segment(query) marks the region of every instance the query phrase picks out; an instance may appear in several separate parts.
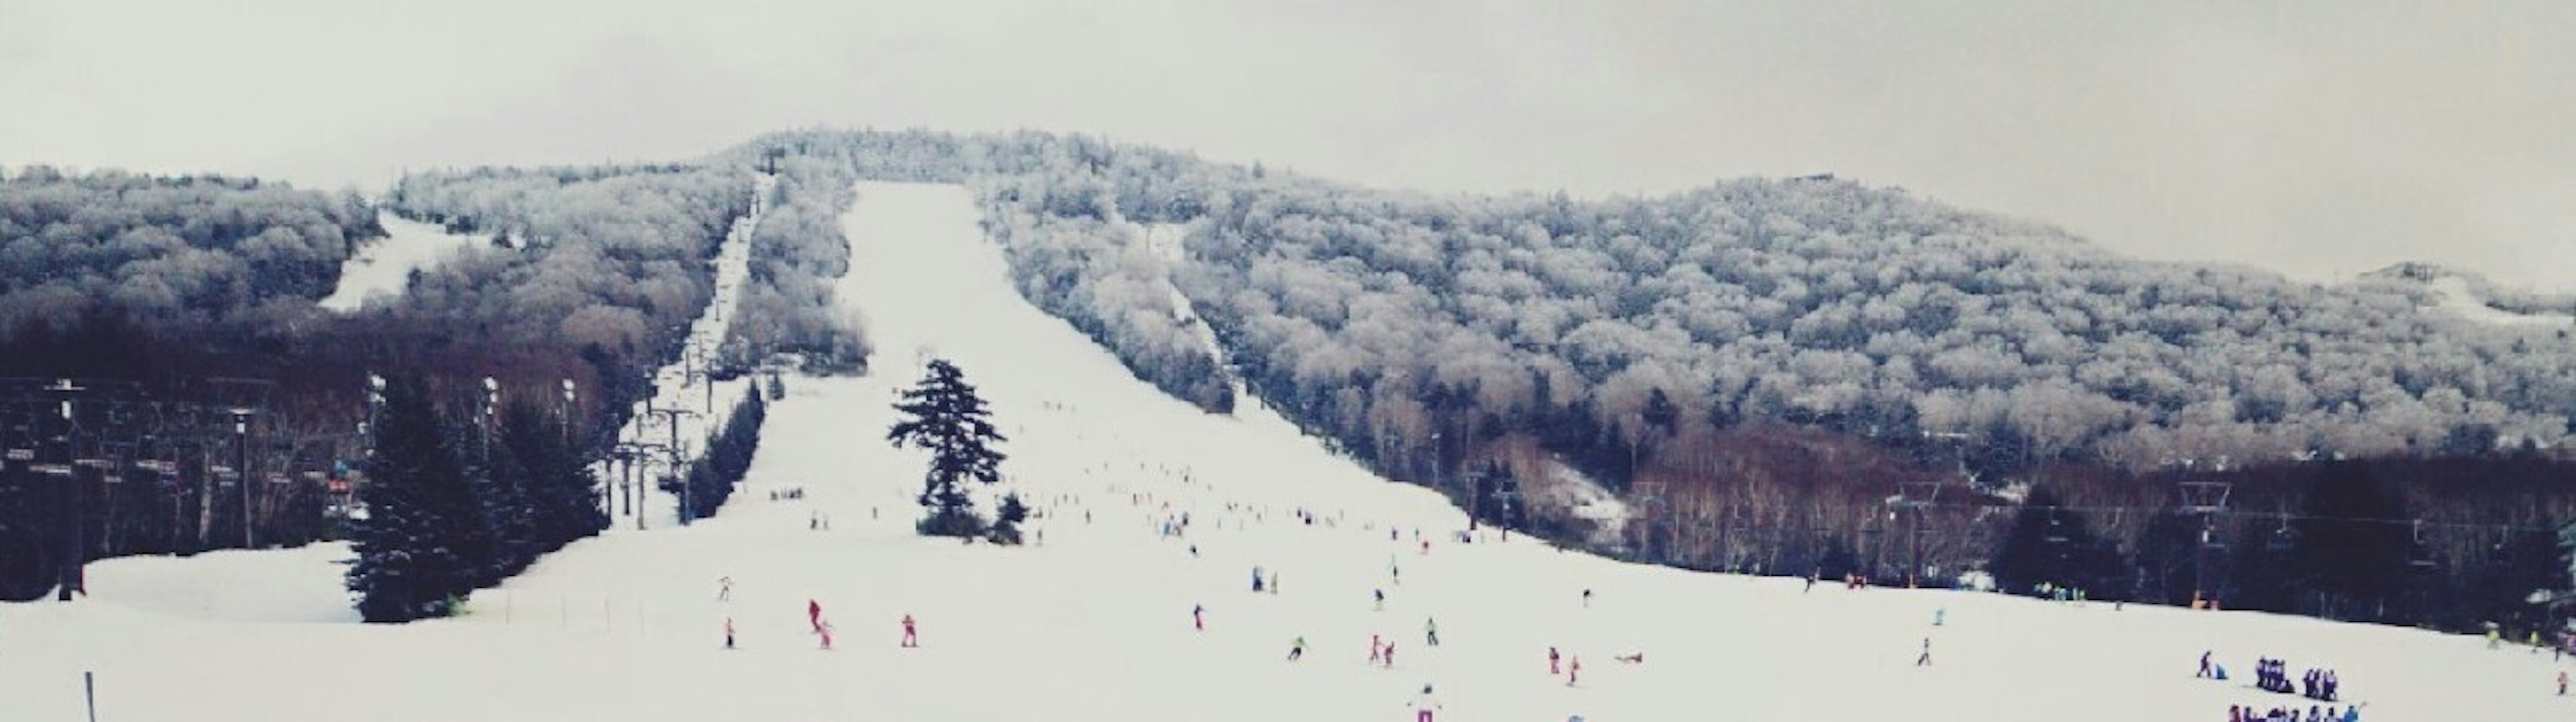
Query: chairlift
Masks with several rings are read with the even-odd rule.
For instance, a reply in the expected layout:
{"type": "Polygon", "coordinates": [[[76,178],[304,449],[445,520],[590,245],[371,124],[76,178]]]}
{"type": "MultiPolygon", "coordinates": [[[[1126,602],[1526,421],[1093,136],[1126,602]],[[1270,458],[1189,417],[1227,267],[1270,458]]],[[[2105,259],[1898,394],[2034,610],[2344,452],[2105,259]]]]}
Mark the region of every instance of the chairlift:
{"type": "Polygon", "coordinates": [[[2412,541],[2408,563],[2413,567],[2419,569],[2430,569],[2438,565],[2428,545],[2424,521],[2420,519],[2412,520],[2412,541]]]}
{"type": "Polygon", "coordinates": [[[2279,524],[2267,542],[2267,548],[2273,553],[2284,553],[2290,550],[2295,540],[2295,533],[2290,523],[2290,517],[2286,514],[2279,514],[2278,518],[2279,524]]]}

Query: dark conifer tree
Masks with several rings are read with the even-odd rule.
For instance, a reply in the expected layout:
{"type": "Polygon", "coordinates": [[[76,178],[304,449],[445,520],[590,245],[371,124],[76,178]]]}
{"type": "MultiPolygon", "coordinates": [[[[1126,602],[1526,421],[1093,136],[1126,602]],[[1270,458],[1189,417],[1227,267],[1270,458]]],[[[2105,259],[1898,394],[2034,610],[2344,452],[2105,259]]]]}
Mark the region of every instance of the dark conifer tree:
{"type": "Polygon", "coordinates": [[[600,506],[595,478],[570,445],[563,423],[532,404],[514,403],[504,413],[501,437],[506,448],[528,475],[527,493],[535,515],[537,553],[551,552],[574,540],[594,534],[606,527],[608,520],[600,506]]]}
{"type": "Polygon", "coordinates": [[[2026,593],[2039,583],[2084,589],[2092,598],[2125,598],[2131,585],[2117,549],[2091,531],[2082,515],[2062,509],[2059,497],[2046,486],[2034,488],[2017,512],[2010,531],[1993,557],[1990,570],[2001,588],[2008,593],[2026,593]]]}
{"type": "Polygon", "coordinates": [[[540,553],[534,501],[528,492],[529,473],[505,444],[499,442],[500,430],[491,429],[492,443],[474,440],[476,451],[467,468],[467,480],[474,497],[480,526],[476,531],[483,542],[477,550],[483,555],[474,562],[478,572],[475,587],[489,586],[520,572],[540,553]]]}
{"type": "Polygon", "coordinates": [[[2379,619],[2385,612],[2385,606],[2406,578],[2413,549],[2413,533],[2402,498],[2374,477],[2368,464],[2338,461],[2309,482],[2303,509],[2304,517],[2294,524],[2295,538],[2288,561],[2296,568],[2291,577],[2308,581],[2308,588],[2317,593],[2315,614],[2342,619],[2379,619]]]}
{"type": "Polygon", "coordinates": [[[943,359],[934,359],[920,385],[905,391],[895,408],[907,417],[893,426],[886,438],[896,446],[928,449],[933,456],[924,478],[924,490],[917,500],[931,513],[917,527],[925,535],[971,537],[979,535],[983,526],[962,483],[970,479],[988,484],[1000,481],[999,463],[1007,457],[991,445],[1006,440],[989,420],[989,410],[957,367],[943,359]]]}
{"type": "Polygon", "coordinates": [[[987,537],[992,543],[1008,545],[1022,544],[1023,536],[1019,526],[1027,518],[1029,509],[1015,492],[1005,496],[999,504],[996,521],[987,537]]]}
{"type": "Polygon", "coordinates": [[[460,465],[420,381],[399,378],[388,383],[367,484],[359,493],[368,515],[355,524],[353,545],[358,558],[345,577],[363,618],[371,622],[402,622],[450,613],[449,599],[472,588],[473,560],[466,555],[467,529],[477,524],[477,511],[460,465]]]}

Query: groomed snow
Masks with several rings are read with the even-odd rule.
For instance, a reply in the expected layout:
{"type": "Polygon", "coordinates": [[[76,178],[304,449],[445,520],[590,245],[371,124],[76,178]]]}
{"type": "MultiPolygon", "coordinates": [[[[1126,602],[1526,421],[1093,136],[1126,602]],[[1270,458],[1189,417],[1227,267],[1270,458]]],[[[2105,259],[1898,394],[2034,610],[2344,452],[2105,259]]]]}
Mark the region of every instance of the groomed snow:
{"type": "Polygon", "coordinates": [[[398,218],[388,214],[379,214],[379,221],[390,235],[368,246],[344,263],[341,279],[333,294],[317,304],[324,309],[341,313],[360,309],[368,298],[380,295],[398,296],[405,291],[411,271],[430,267],[460,250],[490,243],[490,237],[448,233],[437,225],[398,218]]]}
{"type": "Polygon", "coordinates": [[[2540,328],[2561,328],[2576,326],[2576,317],[2558,314],[2518,314],[2489,306],[2479,300],[2467,279],[2454,276],[2447,276],[2427,284],[2441,295],[2441,302],[2435,307],[2469,321],[2482,324],[2511,327],[2540,328]]]}
{"type": "Polygon", "coordinates": [[[1269,416],[1212,417],[1156,393],[1064,324],[1016,298],[962,188],[865,183],[846,223],[857,253],[841,296],[867,310],[881,354],[869,379],[791,379],[746,486],[716,519],[682,530],[662,525],[581,542],[471,602],[470,616],[394,627],[301,619],[342,569],[312,549],[101,562],[88,601],[0,605],[0,720],[81,719],[81,671],[99,672],[101,720],[1045,720],[1412,721],[1412,693],[1434,684],[1443,721],[1674,720],[2224,720],[2227,704],[2310,704],[2248,687],[2256,654],[2335,668],[2370,720],[2538,720],[2576,715],[2576,701],[2553,696],[2551,656],[2417,631],[2245,613],[2063,605],[1985,594],[1839,587],[1625,565],[1514,538],[1453,542],[1463,519],[1426,490],[1378,481],[1269,416]],[[1006,434],[1012,484],[1044,510],[1043,544],[1011,549],[917,538],[909,530],[923,455],[884,444],[894,392],[916,380],[916,349],[954,359],[987,396],[1006,434]],[[837,629],[836,651],[820,651],[804,616],[811,599],[837,629]],[[1583,663],[1579,685],[1547,674],[1551,644],[1583,663]],[[2235,680],[2193,680],[2194,659],[2213,648],[2235,680]],[[1365,664],[1371,633],[1397,643],[1392,670],[1365,664]],[[1253,594],[1247,587],[1254,565],[1276,571],[1284,592],[1253,594]],[[923,647],[897,648],[897,619],[918,618],[923,647]],[[1185,538],[1162,538],[1157,528],[1183,512],[1191,517],[1185,538]],[[737,624],[741,649],[720,649],[725,618],[737,624]],[[1443,645],[1425,645],[1424,620],[1436,617],[1443,645]],[[1283,659],[1297,636],[1309,643],[1301,662],[1283,659]],[[770,501],[770,491],[804,488],[803,500],[770,501]],[[1928,636],[1936,665],[1911,664],[1928,636]],[[1206,606],[1207,630],[1191,629],[1192,606],[1206,606]],[[717,601],[717,578],[734,580],[731,601],[717,601]],[[1642,651],[1643,666],[1612,661],[1642,651]]]}

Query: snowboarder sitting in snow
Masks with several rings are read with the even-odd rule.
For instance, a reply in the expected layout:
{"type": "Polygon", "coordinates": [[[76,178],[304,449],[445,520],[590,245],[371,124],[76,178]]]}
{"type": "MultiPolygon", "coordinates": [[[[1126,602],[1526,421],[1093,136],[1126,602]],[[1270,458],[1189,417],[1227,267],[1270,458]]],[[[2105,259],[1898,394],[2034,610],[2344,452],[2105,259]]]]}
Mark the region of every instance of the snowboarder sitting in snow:
{"type": "Polygon", "coordinates": [[[1617,661],[1629,664],[1642,664],[1643,660],[1642,652],[1636,652],[1626,655],[1621,655],[1613,658],[1617,661]]]}

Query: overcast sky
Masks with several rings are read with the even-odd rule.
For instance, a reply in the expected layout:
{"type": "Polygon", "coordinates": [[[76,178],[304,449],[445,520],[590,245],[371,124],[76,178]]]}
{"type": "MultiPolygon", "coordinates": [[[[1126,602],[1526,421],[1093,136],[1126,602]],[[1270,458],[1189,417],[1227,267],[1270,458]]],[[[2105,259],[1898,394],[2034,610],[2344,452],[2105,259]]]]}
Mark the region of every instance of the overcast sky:
{"type": "Polygon", "coordinates": [[[2242,262],[2321,281],[2409,259],[2453,263],[2510,283],[2576,289],[2576,2],[1885,2],[1212,2],[1157,0],[885,3],[848,0],[370,2],[366,0],[0,0],[0,163],[258,174],[312,186],[381,189],[403,168],[690,158],[778,128],[816,126],[1074,130],[1373,185],[1445,191],[1567,190],[1580,195],[1669,192],[1728,177],[1826,172],[1928,194],[1959,205],[2051,221],[2133,256],[2242,262]]]}

